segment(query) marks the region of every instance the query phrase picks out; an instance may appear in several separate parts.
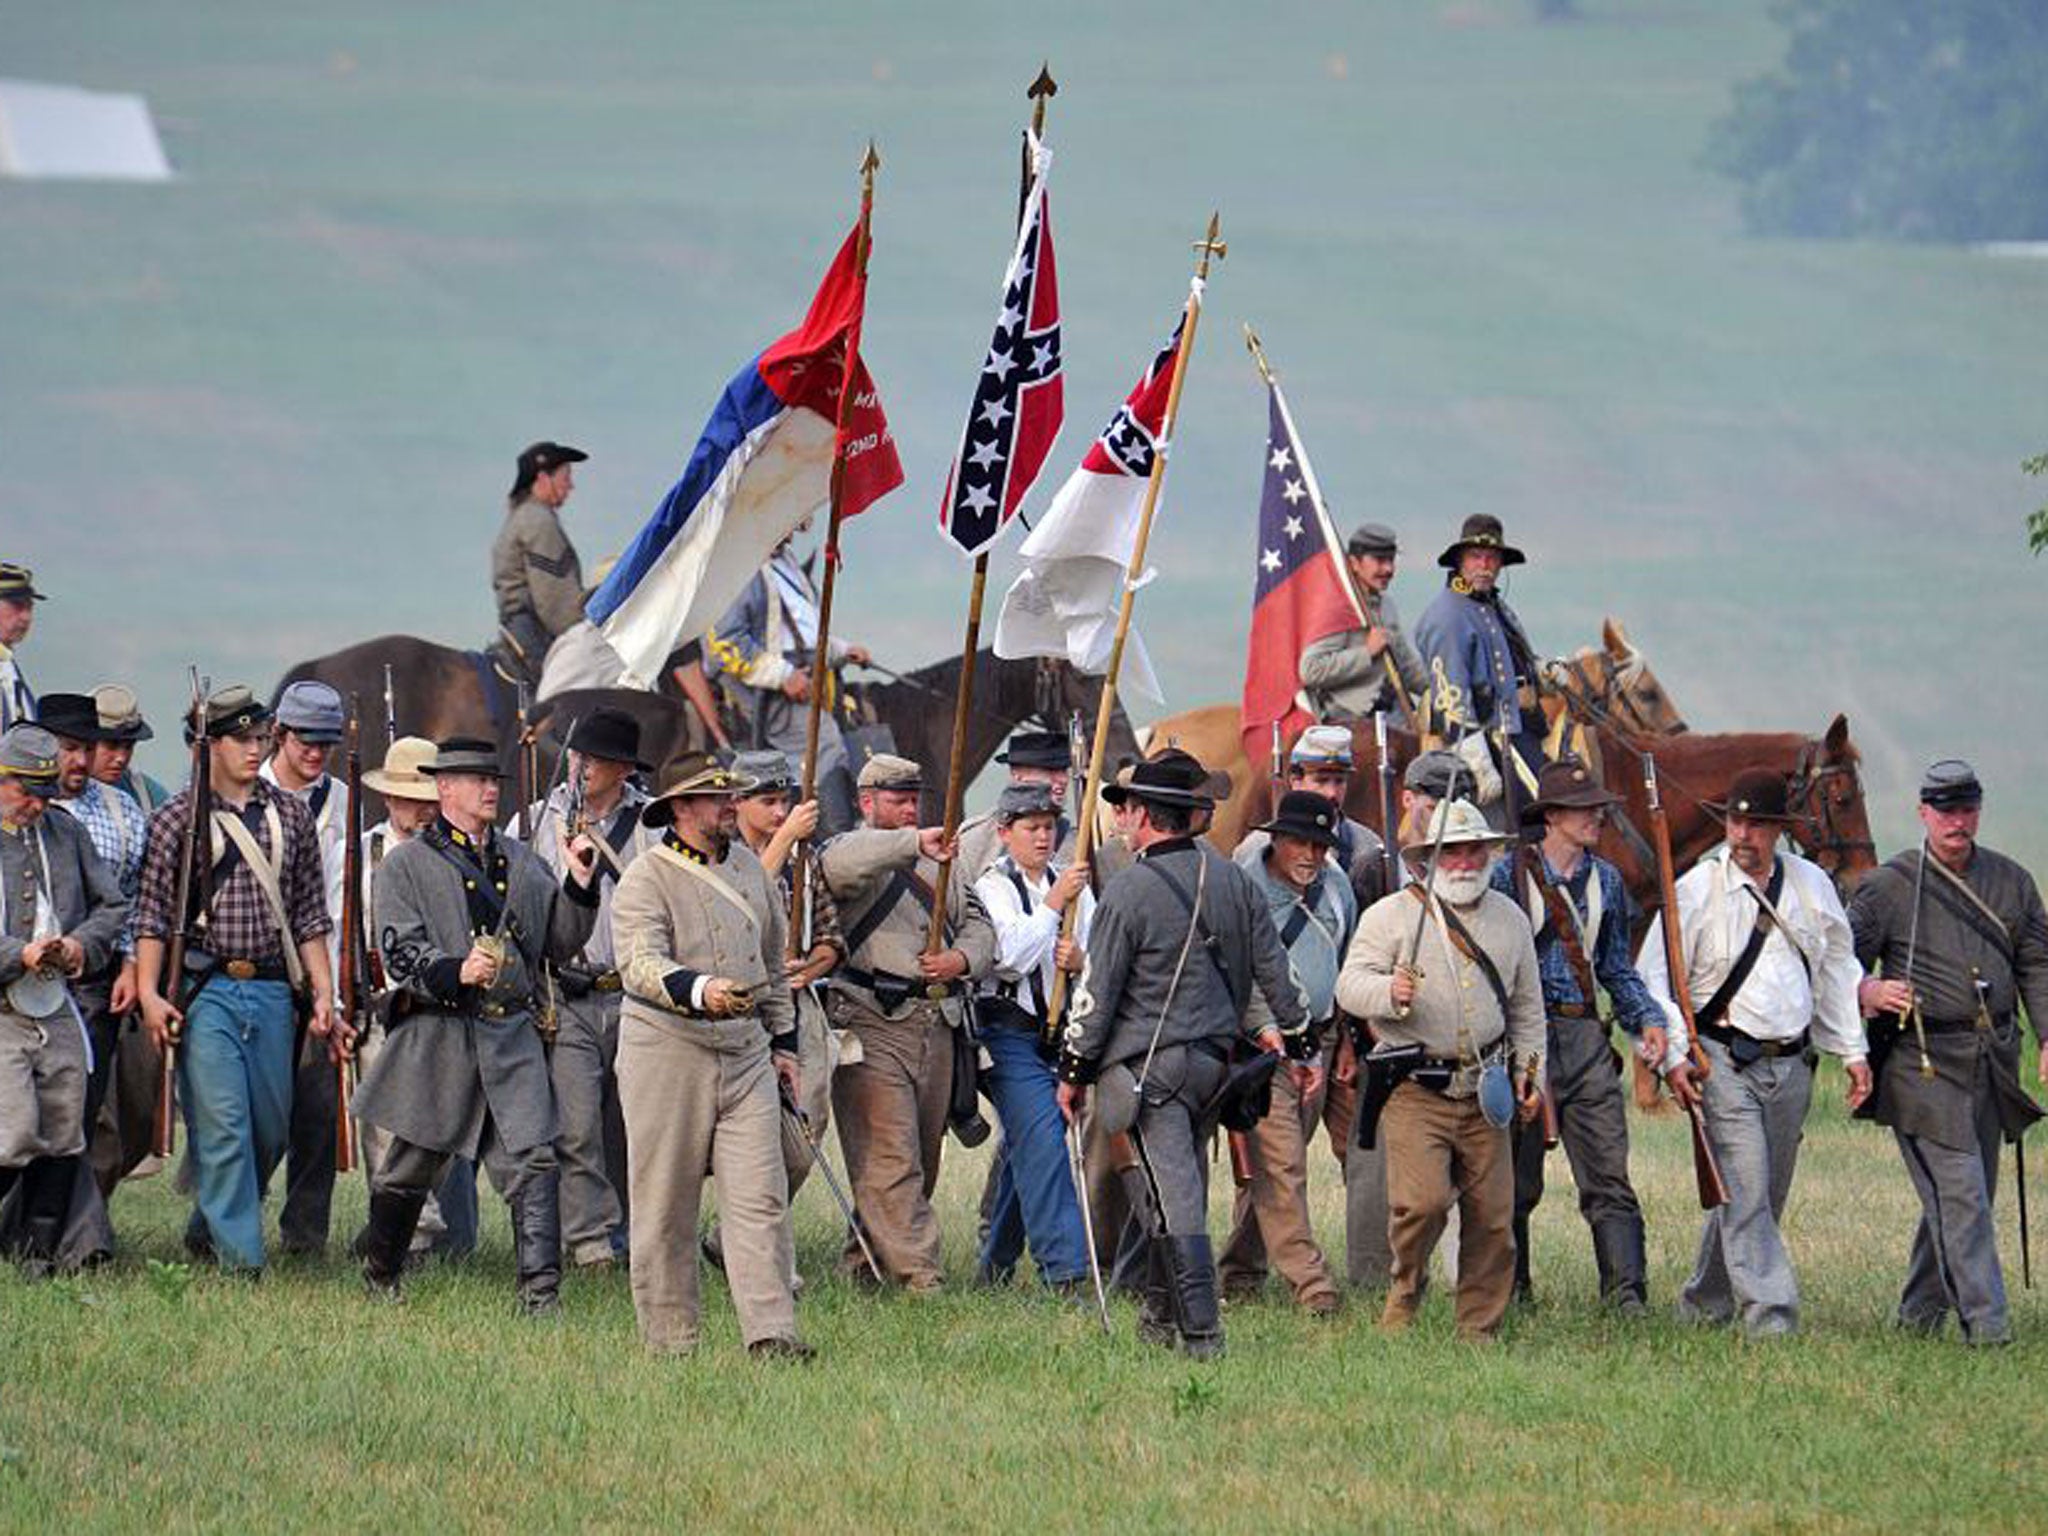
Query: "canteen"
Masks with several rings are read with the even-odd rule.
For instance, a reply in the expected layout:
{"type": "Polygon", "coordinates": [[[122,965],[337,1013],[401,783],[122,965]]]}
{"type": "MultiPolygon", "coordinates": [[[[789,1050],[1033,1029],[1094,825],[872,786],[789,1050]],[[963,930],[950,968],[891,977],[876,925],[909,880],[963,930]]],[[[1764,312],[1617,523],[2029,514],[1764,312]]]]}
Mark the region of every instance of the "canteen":
{"type": "Polygon", "coordinates": [[[1480,1070],[1477,1088],[1477,1100],[1483,1116],[1490,1125],[1498,1129],[1505,1129],[1512,1123],[1516,1106],[1508,1071],[1500,1060],[1496,1059],[1485,1064],[1480,1070]]]}

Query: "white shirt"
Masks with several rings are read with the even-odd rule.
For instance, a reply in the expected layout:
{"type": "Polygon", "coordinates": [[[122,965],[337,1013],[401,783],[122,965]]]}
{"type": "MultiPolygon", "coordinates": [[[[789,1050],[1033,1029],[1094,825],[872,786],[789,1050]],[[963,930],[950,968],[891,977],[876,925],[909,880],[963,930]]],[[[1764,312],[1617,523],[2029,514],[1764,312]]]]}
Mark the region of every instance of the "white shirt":
{"type": "MultiPolygon", "coordinates": [[[[1018,985],[1017,1001],[1028,1013],[1039,1011],[1027,978],[1036,973],[1043,996],[1050,997],[1055,971],[1055,953],[1064,915],[1044,903],[1060,867],[1051,863],[1037,879],[1022,874],[1008,854],[1000,854],[975,882],[975,889],[995,931],[997,942],[994,982],[984,983],[979,990],[985,995],[999,991],[995,981],[1018,985]],[[1012,879],[1013,872],[1021,877],[1031,898],[1027,910],[1012,879]]],[[[1084,887],[1077,898],[1075,940],[1085,946],[1094,910],[1094,895],[1084,887]]]]}
{"type": "MultiPolygon", "coordinates": [[[[1722,1023],[1760,1041],[1789,1041],[1811,1026],[1817,1046],[1850,1062],[1866,1057],[1867,1043],[1856,995],[1861,976],[1846,913],[1830,878],[1815,863],[1781,850],[1784,882],[1774,906],[1783,924],[1772,924],[1755,964],[1728,1007],[1722,1023]]],[[[1713,996],[1749,942],[1763,890],[1736,866],[1725,843],[1689,870],[1675,886],[1690,991],[1696,1009],[1713,996]]],[[[1668,1019],[1667,1068],[1686,1057],[1690,1040],[1671,992],[1660,916],[1651,926],[1638,957],[1638,971],[1668,1019]]]]}
{"type": "Polygon", "coordinates": [[[329,773],[302,790],[285,790],[276,775],[273,760],[266,760],[259,771],[265,780],[283,792],[292,794],[313,812],[313,798],[323,782],[329,786],[322,805],[314,818],[321,861],[326,905],[331,924],[328,939],[331,962],[339,964],[342,894],[345,870],[348,811],[348,790],[346,782],[329,773]]]}

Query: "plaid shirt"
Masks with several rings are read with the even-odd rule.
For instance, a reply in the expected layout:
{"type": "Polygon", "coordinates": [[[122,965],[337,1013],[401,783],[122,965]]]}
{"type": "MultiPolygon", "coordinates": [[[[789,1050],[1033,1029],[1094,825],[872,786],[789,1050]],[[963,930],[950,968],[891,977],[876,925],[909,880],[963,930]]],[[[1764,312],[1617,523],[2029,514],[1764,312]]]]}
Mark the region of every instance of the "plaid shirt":
{"type": "MultiPolygon", "coordinates": [[[[317,831],[304,803],[259,778],[252,786],[247,809],[240,815],[265,853],[272,854],[265,806],[275,805],[287,845],[278,879],[295,945],[322,938],[330,931],[317,831]]],[[[222,960],[245,960],[261,964],[282,964],[283,952],[274,918],[247,860],[237,857],[225,881],[215,880],[205,950],[222,960]]],[[[136,935],[168,941],[174,929],[177,870],[190,800],[189,786],[152,814],[135,918],[136,935]]],[[[210,797],[213,811],[238,814],[216,791],[210,797]]],[[[226,840],[216,832],[216,845],[226,840]]]]}
{"type": "Polygon", "coordinates": [[[117,946],[124,957],[133,957],[135,932],[135,905],[148,837],[148,819],[136,799],[125,791],[88,777],[83,791],[75,798],[57,800],[53,803],[82,823],[98,855],[116,876],[121,892],[131,905],[117,946]]]}

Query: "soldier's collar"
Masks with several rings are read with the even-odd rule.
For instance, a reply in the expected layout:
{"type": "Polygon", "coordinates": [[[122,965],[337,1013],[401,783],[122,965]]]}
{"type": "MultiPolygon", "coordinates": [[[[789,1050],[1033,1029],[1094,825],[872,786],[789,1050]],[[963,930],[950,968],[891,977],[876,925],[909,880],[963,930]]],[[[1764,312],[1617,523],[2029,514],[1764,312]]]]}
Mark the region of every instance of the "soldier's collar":
{"type": "Polygon", "coordinates": [[[662,839],[664,845],[688,861],[708,868],[712,862],[709,856],[683,840],[677,833],[674,828],[670,827],[664,831],[662,839]]]}
{"type": "Polygon", "coordinates": [[[1161,840],[1150,845],[1137,856],[1141,858],[1195,849],[1195,839],[1190,835],[1180,835],[1161,840]]]}

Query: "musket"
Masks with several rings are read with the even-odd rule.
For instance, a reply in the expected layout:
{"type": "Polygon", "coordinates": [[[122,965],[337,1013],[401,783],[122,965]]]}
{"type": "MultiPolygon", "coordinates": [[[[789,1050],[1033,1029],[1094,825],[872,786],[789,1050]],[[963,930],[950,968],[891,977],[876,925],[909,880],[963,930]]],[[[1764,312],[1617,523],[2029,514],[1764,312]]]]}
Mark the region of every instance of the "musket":
{"type": "Polygon", "coordinates": [[[387,748],[396,741],[398,733],[397,728],[392,666],[388,662],[383,665],[384,688],[383,693],[387,748]]]}
{"type": "MultiPolygon", "coordinates": [[[[1438,805],[1435,814],[1436,826],[1421,883],[1423,899],[1420,903],[1406,958],[1399,968],[1418,978],[1421,974],[1417,966],[1420,950],[1430,914],[1430,903],[1435,900],[1434,882],[1450,818],[1448,814],[1450,802],[1448,798],[1438,805]]],[[[1452,751],[1456,753],[1469,733],[1470,722],[1462,724],[1452,751]]],[[[1406,1018],[1410,1010],[1406,1005],[1396,1010],[1396,1018],[1406,1018]]]]}
{"type": "Polygon", "coordinates": [[[1101,1324],[1106,1334],[1113,1332],[1108,1310],[1105,1287],[1097,1251],[1092,1206],[1088,1192],[1081,1130],[1077,1121],[1069,1120],[1065,1128],[1070,1174],[1076,1193],[1082,1221],[1089,1273],[1101,1324]]]}
{"type": "MultiPolygon", "coordinates": [[[[1658,866],[1662,935],[1671,994],[1686,1028],[1691,1069],[1696,1082],[1704,1082],[1712,1071],[1701,1045],[1680,929],[1673,857],[1668,822],[1661,800],[1654,754],[1646,750],[1639,754],[1644,772],[1646,796],[1658,866]]],[[[1684,1106],[1690,1125],[1698,1198],[1702,1209],[1711,1210],[1727,1204],[1730,1195],[1705,1128],[1703,1113],[1696,1092],[1684,1106]]]]}
{"type": "MultiPolygon", "coordinates": [[[[210,826],[210,758],[205,713],[207,688],[194,667],[189,668],[192,700],[189,718],[193,737],[188,778],[188,818],[181,839],[179,867],[174,892],[175,921],[167,942],[158,992],[183,1014],[183,977],[190,929],[196,925],[203,931],[210,914],[211,838],[199,835],[202,825],[210,826]],[[199,910],[196,920],[193,915],[195,892],[199,910]]],[[[177,1042],[182,1023],[173,1026],[163,1049],[153,1129],[153,1151],[166,1159],[175,1152],[175,1078],[177,1042]]]]}
{"type": "Polygon", "coordinates": [[[2023,1135],[2013,1140],[2023,1281],[2024,1288],[2031,1289],[2031,1260],[2024,1143],[2023,1135]]]}
{"type": "Polygon", "coordinates": [[[1388,726],[1384,710],[1373,715],[1377,768],[1378,796],[1382,828],[1381,864],[1384,894],[1392,894],[1399,886],[1398,873],[1399,813],[1395,771],[1390,758],[1388,726]]]}
{"type": "MultiPolygon", "coordinates": [[[[364,930],[361,809],[362,779],[359,699],[353,696],[346,731],[346,783],[348,796],[339,960],[338,994],[342,1019],[359,1040],[367,1027],[367,962],[364,930]]],[[[354,1171],[358,1152],[352,1108],[353,1048],[337,1059],[337,1114],[333,1167],[338,1175],[354,1171]]]]}
{"type": "MultiPolygon", "coordinates": [[[[1931,851],[1924,836],[1916,869],[1904,978],[1911,995],[1926,863],[1931,851]]],[[[1907,1006],[1899,1012],[1900,1026],[1910,1021],[1913,1027],[1920,1056],[1919,1072],[1924,1079],[1931,1079],[1936,1075],[1928,1050],[1920,1005],[1916,994],[1910,996],[1907,1006]]]]}
{"type": "Polygon", "coordinates": [[[858,1219],[851,1201],[822,1150],[811,1137],[809,1117],[797,1103],[786,1082],[778,1074],[777,1087],[782,1109],[796,1124],[802,1141],[813,1163],[839,1207],[876,1281],[886,1280],[886,1274],[878,1262],[858,1219]]]}
{"type": "Polygon", "coordinates": [[[532,830],[530,805],[536,774],[529,720],[529,686],[523,681],[518,684],[516,714],[515,760],[515,789],[518,799],[516,816],[517,834],[522,842],[531,843],[532,830]]]}
{"type": "Polygon", "coordinates": [[[1284,792],[1286,773],[1286,760],[1281,723],[1277,718],[1271,725],[1270,766],[1270,796],[1269,815],[1278,816],[1279,804],[1284,792]]]}
{"type": "MultiPolygon", "coordinates": [[[[497,924],[489,934],[479,936],[472,942],[495,956],[501,969],[509,953],[506,943],[513,912],[513,884],[510,872],[511,866],[508,854],[507,869],[507,887],[497,924]]],[[[570,755],[565,749],[559,757],[538,817],[533,819],[532,830],[536,837],[545,824],[555,789],[559,787],[567,770],[570,755]]],[[[521,816],[522,823],[527,819],[526,808],[522,805],[521,816]]],[[[579,720],[571,723],[572,733],[579,720]]]]}

